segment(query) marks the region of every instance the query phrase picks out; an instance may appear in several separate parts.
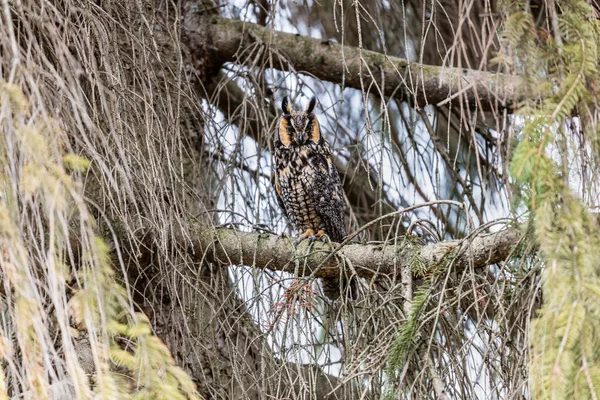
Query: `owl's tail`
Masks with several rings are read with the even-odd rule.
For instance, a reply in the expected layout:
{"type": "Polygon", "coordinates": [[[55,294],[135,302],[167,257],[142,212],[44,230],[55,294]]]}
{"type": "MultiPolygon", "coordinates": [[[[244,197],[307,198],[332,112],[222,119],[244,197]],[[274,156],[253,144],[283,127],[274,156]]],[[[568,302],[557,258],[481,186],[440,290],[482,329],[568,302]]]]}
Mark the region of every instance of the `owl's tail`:
{"type": "Polygon", "coordinates": [[[336,277],[334,278],[322,278],[321,281],[323,292],[327,298],[333,301],[339,298],[343,294],[348,299],[353,300],[357,300],[359,295],[359,286],[358,277],[352,275],[349,279],[345,277],[341,278],[336,277]]]}

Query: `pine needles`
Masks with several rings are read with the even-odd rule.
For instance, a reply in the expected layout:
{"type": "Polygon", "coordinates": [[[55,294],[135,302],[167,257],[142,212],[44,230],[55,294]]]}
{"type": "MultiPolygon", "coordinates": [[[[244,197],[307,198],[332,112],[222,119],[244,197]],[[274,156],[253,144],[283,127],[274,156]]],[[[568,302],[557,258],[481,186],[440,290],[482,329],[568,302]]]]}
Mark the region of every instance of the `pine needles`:
{"type": "MultiPolygon", "coordinates": [[[[179,100],[184,86],[166,61],[159,69],[156,41],[169,38],[167,29],[159,36],[152,31],[161,25],[140,3],[124,5],[120,2],[104,2],[102,10],[91,2],[4,2],[0,35],[0,160],[0,274],[2,280],[0,338],[1,345],[0,398],[24,396],[31,398],[142,398],[171,399],[200,398],[188,375],[178,367],[166,345],[152,333],[149,320],[134,308],[126,271],[114,269],[123,265],[115,255],[115,245],[101,237],[107,230],[107,219],[121,227],[130,241],[137,241],[132,224],[140,224],[142,214],[167,227],[176,226],[164,201],[182,195],[169,190],[175,180],[183,180],[180,125],[172,123],[189,103],[179,100]],[[152,100],[155,93],[165,100],[152,100]],[[118,18],[130,21],[126,26],[118,18]],[[140,164],[150,168],[136,169],[140,164]]],[[[162,246],[163,260],[176,259],[162,246]]]]}
{"type": "MultiPolygon", "coordinates": [[[[600,231],[594,219],[571,186],[572,167],[564,162],[568,157],[562,157],[553,152],[554,145],[568,153],[570,148],[568,135],[578,133],[567,128],[574,125],[579,126],[583,146],[593,146],[597,136],[596,123],[588,118],[598,112],[594,94],[590,91],[600,80],[597,67],[600,60],[597,45],[600,41],[600,24],[590,16],[594,13],[589,5],[582,1],[561,2],[559,20],[560,32],[555,33],[564,38],[564,46],[559,53],[553,45],[541,49],[540,53],[545,61],[548,76],[543,79],[557,83],[552,87],[546,86],[546,95],[540,105],[527,107],[519,114],[523,120],[522,140],[515,150],[511,163],[511,173],[518,185],[523,203],[530,210],[536,237],[545,263],[542,281],[544,303],[532,325],[531,336],[532,351],[530,367],[532,397],[541,399],[596,398],[600,395],[599,350],[600,318],[597,293],[599,287],[600,231]]],[[[510,43],[533,43],[536,39],[536,31],[528,30],[507,32],[507,36],[516,35],[521,38],[510,43]]],[[[530,58],[529,45],[515,47],[520,59],[530,58]]],[[[597,165],[597,153],[591,159],[592,165],[597,165]]]]}

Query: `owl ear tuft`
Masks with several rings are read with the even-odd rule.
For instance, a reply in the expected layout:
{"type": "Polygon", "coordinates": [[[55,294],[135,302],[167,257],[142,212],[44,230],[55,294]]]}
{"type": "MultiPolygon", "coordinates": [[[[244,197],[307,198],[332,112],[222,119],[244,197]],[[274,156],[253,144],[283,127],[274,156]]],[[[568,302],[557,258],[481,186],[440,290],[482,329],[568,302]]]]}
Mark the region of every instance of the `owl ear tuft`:
{"type": "Polygon", "coordinates": [[[313,96],[309,101],[309,102],[306,108],[306,112],[308,113],[312,113],[314,110],[316,105],[316,101],[317,101],[315,96],[313,96]]]}
{"type": "Polygon", "coordinates": [[[282,110],[284,114],[290,114],[291,112],[291,107],[289,103],[288,96],[285,96],[282,101],[282,110]]]}

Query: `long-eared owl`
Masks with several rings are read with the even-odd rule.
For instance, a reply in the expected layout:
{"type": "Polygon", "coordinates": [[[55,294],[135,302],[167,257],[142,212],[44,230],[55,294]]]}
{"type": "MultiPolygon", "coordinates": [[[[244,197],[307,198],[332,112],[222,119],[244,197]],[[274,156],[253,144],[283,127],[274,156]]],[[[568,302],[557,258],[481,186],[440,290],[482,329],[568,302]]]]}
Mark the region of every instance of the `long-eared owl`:
{"type": "MultiPolygon", "coordinates": [[[[313,240],[317,238],[326,241],[328,238],[335,242],[340,242],[346,236],[345,219],[345,204],[342,186],[338,172],[333,162],[331,148],[322,136],[318,121],[314,114],[316,98],[312,97],[304,111],[293,111],[286,96],[281,104],[283,113],[274,136],[275,152],[275,187],[278,200],[292,226],[298,233],[297,243],[304,239],[313,240]]],[[[349,298],[357,298],[357,281],[351,278],[348,285],[345,277],[340,285],[340,278],[328,278],[322,280],[324,295],[333,300],[340,296],[340,288],[349,298]]]]}

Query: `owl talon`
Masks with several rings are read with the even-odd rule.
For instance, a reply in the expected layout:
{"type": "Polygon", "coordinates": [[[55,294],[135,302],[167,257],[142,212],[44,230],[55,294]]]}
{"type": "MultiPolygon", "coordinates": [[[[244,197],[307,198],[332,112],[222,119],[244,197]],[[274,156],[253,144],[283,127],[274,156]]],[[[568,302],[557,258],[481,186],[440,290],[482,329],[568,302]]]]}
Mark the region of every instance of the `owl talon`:
{"type": "Polygon", "coordinates": [[[330,243],[331,241],[328,235],[327,235],[323,229],[319,229],[315,235],[318,238],[324,243],[330,243]]]}
{"type": "Polygon", "coordinates": [[[303,234],[299,235],[297,239],[294,241],[294,245],[296,246],[305,239],[309,238],[309,244],[314,240],[315,234],[314,230],[312,229],[307,229],[303,234]]]}

